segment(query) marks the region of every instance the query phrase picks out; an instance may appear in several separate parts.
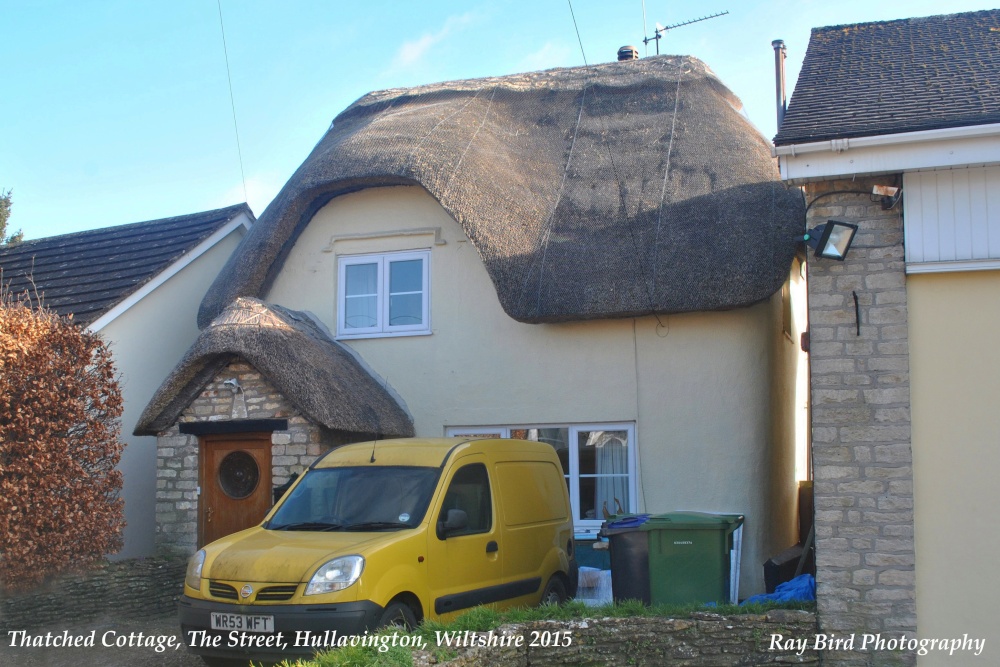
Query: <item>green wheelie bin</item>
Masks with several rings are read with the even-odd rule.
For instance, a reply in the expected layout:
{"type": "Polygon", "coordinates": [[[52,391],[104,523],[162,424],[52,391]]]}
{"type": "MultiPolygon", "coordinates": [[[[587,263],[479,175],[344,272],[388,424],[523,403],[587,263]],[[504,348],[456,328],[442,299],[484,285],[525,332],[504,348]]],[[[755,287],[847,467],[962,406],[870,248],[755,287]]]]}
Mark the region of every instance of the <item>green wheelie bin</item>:
{"type": "Polygon", "coordinates": [[[654,605],[717,602],[729,602],[730,578],[730,553],[733,547],[733,532],[743,524],[744,516],[736,514],[714,514],[695,512],[674,512],[640,517],[614,517],[601,530],[610,540],[613,597],[617,601],[632,598],[654,605]]]}

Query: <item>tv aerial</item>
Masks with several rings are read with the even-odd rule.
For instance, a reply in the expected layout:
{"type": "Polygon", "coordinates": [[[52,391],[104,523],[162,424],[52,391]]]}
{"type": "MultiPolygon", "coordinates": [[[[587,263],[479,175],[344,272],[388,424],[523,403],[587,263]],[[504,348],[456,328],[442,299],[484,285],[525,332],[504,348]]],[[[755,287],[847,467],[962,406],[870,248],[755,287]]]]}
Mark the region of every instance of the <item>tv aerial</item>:
{"type": "Polygon", "coordinates": [[[672,29],[718,17],[726,15],[730,12],[724,11],[722,12],[666,26],[662,26],[659,22],[655,23],[654,37],[644,37],[643,42],[646,46],[651,41],[656,41],[656,55],[659,55],[659,41],[664,33],[672,29]]]}

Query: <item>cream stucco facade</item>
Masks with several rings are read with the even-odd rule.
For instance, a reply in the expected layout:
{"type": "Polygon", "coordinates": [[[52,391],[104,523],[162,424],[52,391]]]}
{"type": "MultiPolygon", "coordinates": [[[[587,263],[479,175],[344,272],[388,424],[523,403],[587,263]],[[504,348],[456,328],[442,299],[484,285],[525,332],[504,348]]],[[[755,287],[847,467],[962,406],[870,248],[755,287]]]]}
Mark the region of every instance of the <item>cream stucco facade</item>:
{"type": "Polygon", "coordinates": [[[156,489],[156,438],[131,435],[132,430],[144,408],[162,382],[200,333],[196,321],[199,300],[240,241],[246,228],[241,224],[229,224],[222,239],[210,239],[208,249],[197,248],[195,259],[182,258],[183,267],[105,324],[100,319],[95,325],[100,334],[110,345],[118,372],[124,400],[121,437],[125,445],[119,467],[123,474],[122,497],[125,501],[125,518],[124,547],[115,557],[132,558],[152,555],[154,551],[156,489]]]}
{"type": "MultiPolygon", "coordinates": [[[[987,654],[993,652],[1000,641],[990,589],[1000,542],[995,502],[996,472],[1000,467],[1000,349],[996,344],[996,333],[1000,328],[1000,270],[909,275],[906,280],[909,305],[912,426],[917,605],[920,637],[985,637],[987,654]]],[[[919,665],[963,664],[944,654],[921,657],[919,665]]],[[[969,664],[978,660],[968,656],[969,664]]]]}
{"type": "Polygon", "coordinates": [[[684,510],[741,513],[746,516],[740,595],[763,592],[762,563],[773,553],[795,542],[795,458],[796,410],[805,410],[805,398],[796,395],[794,378],[804,360],[798,349],[798,329],[783,336],[781,294],[752,307],[721,312],[536,325],[517,322],[504,313],[479,255],[459,225],[420,187],[374,188],[336,198],[319,211],[300,235],[264,300],[313,314],[335,333],[338,256],[426,249],[430,251],[430,335],[344,340],[402,398],[420,436],[441,436],[449,426],[477,426],[630,423],[636,427],[638,510],[653,512],[684,510]]]}

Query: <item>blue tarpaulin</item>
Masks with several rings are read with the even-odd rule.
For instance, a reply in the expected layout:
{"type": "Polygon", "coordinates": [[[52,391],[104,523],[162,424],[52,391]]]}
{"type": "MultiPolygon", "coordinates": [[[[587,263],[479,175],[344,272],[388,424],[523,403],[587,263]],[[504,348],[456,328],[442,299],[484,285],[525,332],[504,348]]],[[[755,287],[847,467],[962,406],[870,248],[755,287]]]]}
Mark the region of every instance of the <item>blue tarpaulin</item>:
{"type": "Polygon", "coordinates": [[[743,601],[741,605],[756,603],[788,601],[812,601],[816,600],[815,591],[815,578],[810,574],[803,574],[789,581],[778,585],[774,593],[754,595],[743,601]]]}

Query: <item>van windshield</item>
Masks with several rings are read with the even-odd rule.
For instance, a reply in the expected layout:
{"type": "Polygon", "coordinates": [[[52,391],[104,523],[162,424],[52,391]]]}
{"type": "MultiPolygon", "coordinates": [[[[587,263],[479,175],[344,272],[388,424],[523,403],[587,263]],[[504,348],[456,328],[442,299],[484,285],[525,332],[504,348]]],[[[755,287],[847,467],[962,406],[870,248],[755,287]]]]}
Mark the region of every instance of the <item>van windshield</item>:
{"type": "Polygon", "coordinates": [[[271,530],[334,531],[376,531],[397,530],[415,527],[423,520],[440,472],[439,468],[391,466],[367,466],[310,469],[286,497],[265,528],[271,530]]]}

